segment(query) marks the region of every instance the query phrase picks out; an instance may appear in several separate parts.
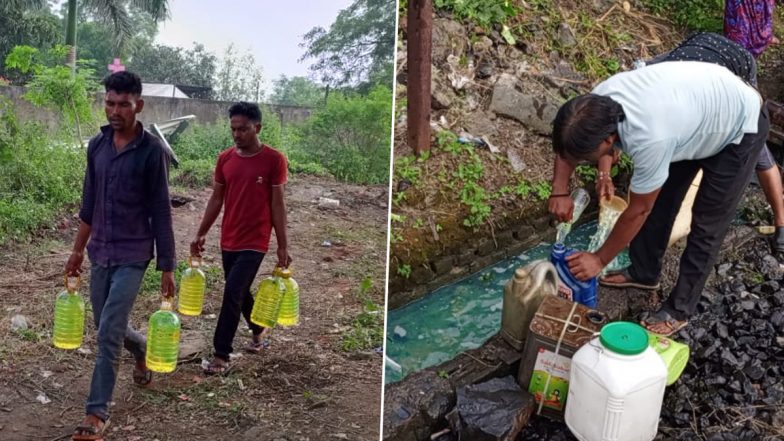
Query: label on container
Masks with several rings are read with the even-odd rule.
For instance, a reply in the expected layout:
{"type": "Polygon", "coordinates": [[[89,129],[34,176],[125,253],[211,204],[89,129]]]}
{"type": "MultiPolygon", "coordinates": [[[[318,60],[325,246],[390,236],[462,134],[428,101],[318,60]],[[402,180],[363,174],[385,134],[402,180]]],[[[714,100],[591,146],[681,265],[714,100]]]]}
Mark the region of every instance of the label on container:
{"type": "Polygon", "coordinates": [[[565,356],[556,354],[544,348],[539,348],[528,390],[534,397],[538,405],[544,399],[543,407],[559,411],[563,411],[568,392],[569,376],[571,365],[571,359],[565,356]],[[548,373],[550,378],[548,384],[548,373]]]}
{"type": "Polygon", "coordinates": [[[558,285],[558,296],[565,299],[570,301],[574,301],[573,296],[573,290],[561,282],[559,282],[558,285]]]}

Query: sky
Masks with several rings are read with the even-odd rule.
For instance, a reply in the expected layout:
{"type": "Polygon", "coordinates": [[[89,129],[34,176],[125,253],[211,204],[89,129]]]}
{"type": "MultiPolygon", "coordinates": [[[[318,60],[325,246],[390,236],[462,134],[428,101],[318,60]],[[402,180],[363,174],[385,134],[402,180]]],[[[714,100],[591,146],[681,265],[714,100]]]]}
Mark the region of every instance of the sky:
{"type": "Polygon", "coordinates": [[[290,0],[282,1],[260,0],[169,0],[172,18],[160,24],[156,43],[187,48],[191,48],[194,41],[203,44],[208,51],[221,58],[229,44],[233,43],[239,54],[249,50],[263,70],[266,90],[270,90],[272,81],[282,74],[289,76],[307,76],[310,61],[298,62],[305,50],[298,45],[303,41],[302,36],[315,26],[320,26],[328,30],[340,11],[351,4],[353,0],[290,0]]]}

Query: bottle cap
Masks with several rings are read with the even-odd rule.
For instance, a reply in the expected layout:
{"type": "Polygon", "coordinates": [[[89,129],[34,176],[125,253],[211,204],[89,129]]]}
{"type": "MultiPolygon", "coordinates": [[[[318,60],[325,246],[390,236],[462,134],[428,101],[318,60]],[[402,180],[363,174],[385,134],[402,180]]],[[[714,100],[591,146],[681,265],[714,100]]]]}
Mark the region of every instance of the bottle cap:
{"type": "Polygon", "coordinates": [[[636,355],[642,353],[648,346],[648,335],[643,327],[635,323],[618,321],[603,326],[600,333],[600,342],[604,347],[613,352],[623,355],[636,355]]]}
{"type": "Polygon", "coordinates": [[[291,277],[293,273],[292,273],[291,269],[287,268],[280,269],[279,267],[278,272],[278,273],[282,278],[286,278],[287,279],[291,277]]]}

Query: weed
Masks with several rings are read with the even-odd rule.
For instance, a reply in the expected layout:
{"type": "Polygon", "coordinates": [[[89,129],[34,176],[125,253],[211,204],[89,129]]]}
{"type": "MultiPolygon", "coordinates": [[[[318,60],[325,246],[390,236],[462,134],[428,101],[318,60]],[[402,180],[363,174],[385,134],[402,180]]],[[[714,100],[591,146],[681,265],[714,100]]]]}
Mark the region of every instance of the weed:
{"type": "Polygon", "coordinates": [[[515,2],[507,0],[435,0],[434,5],[436,8],[449,10],[453,12],[457,18],[469,20],[486,29],[490,29],[495,24],[503,24],[509,19],[515,16],[519,11],[515,2]]]}
{"type": "Polygon", "coordinates": [[[383,309],[371,299],[370,292],[374,288],[374,284],[371,277],[365,277],[360,284],[356,294],[359,301],[363,303],[363,311],[355,317],[352,321],[350,329],[344,333],[341,346],[344,351],[368,350],[381,346],[383,337],[383,309]]]}
{"type": "Polygon", "coordinates": [[[404,264],[397,267],[397,274],[398,274],[407,279],[410,277],[412,270],[410,265],[408,264],[404,264]]]}
{"type": "Polygon", "coordinates": [[[437,372],[437,376],[443,379],[448,379],[449,377],[449,373],[444,370],[440,370],[437,372]]]}
{"type": "Polygon", "coordinates": [[[541,181],[533,185],[533,191],[536,196],[539,200],[544,201],[548,199],[552,191],[552,187],[550,182],[545,181],[541,181]]]}

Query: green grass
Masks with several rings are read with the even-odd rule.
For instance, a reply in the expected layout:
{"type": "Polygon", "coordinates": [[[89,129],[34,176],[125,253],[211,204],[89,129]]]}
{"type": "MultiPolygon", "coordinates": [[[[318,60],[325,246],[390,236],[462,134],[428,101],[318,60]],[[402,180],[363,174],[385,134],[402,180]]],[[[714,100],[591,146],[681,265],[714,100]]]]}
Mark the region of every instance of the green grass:
{"type": "Polygon", "coordinates": [[[362,304],[363,310],[352,321],[350,325],[350,329],[345,332],[342,337],[341,348],[348,352],[370,350],[381,346],[383,341],[384,313],[383,308],[373,301],[371,297],[371,292],[374,288],[374,283],[370,277],[366,277],[362,281],[356,293],[356,297],[362,304]]]}

